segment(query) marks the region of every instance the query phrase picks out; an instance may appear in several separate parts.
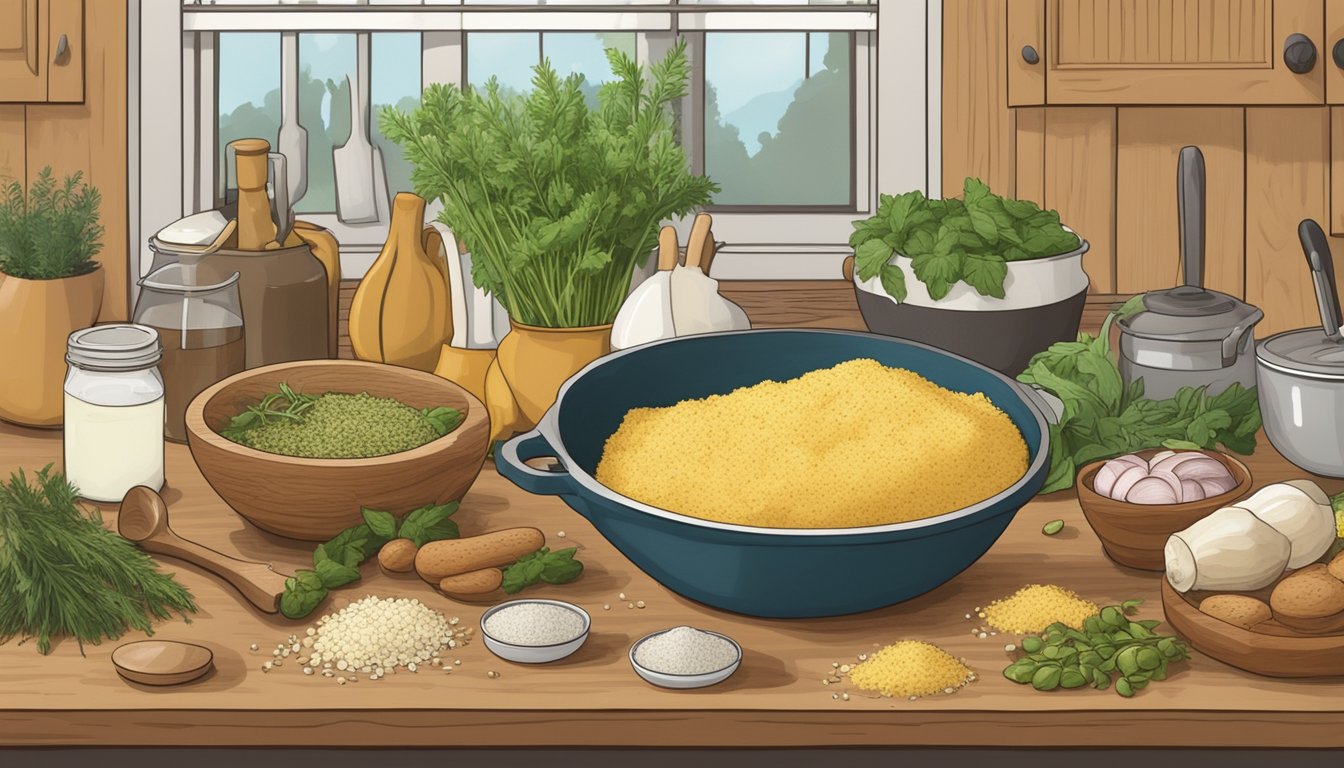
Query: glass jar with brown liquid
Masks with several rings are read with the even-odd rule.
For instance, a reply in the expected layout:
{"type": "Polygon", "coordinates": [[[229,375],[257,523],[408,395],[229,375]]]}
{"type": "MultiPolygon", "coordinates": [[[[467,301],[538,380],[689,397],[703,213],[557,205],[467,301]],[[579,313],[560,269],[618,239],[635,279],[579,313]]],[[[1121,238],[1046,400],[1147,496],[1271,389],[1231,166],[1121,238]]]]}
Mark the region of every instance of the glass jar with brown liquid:
{"type": "Polygon", "coordinates": [[[134,322],[157,330],[164,350],[159,365],[165,388],[166,421],[165,432],[168,439],[186,443],[185,411],[190,402],[202,391],[214,383],[245,369],[245,336],[237,272],[219,282],[199,283],[196,265],[179,263],[162,266],[140,281],[141,292],[135,308],[134,322]]]}

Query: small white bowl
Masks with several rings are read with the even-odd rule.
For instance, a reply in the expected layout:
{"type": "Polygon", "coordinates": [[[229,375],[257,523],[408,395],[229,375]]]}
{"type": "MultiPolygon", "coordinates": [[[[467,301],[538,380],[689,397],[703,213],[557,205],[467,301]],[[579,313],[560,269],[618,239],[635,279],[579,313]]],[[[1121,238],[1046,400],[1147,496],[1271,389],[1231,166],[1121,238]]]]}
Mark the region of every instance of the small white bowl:
{"type": "Polygon", "coordinates": [[[588,637],[591,627],[591,617],[585,610],[574,604],[562,601],[543,599],[522,599],[502,603],[491,608],[482,615],[480,622],[482,637],[487,648],[498,657],[507,661],[530,664],[548,663],[568,657],[580,648],[588,637]],[[580,635],[564,642],[546,645],[523,645],[506,642],[490,635],[486,628],[488,618],[499,611],[512,606],[529,603],[556,605],[578,614],[583,619],[583,629],[580,635]]]}
{"type": "Polygon", "coordinates": [[[711,686],[722,682],[734,674],[740,665],[743,655],[742,647],[731,638],[719,633],[706,630],[698,630],[721,638],[731,644],[736,653],[736,658],[727,666],[719,670],[707,673],[687,675],[666,673],[650,669],[639,664],[636,660],[636,652],[643,643],[672,629],[670,628],[646,635],[632,645],[628,654],[632,668],[642,679],[656,686],[674,689],[691,689],[711,686]]]}

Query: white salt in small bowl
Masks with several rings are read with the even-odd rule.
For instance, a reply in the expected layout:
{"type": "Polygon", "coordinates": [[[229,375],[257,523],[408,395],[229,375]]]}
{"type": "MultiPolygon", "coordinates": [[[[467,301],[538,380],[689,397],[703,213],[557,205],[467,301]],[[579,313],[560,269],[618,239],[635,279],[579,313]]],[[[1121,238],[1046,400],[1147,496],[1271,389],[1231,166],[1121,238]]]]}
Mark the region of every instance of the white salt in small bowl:
{"type": "Polygon", "coordinates": [[[484,645],[498,657],[507,661],[530,664],[554,662],[572,655],[582,646],[588,637],[591,626],[591,616],[577,605],[562,601],[543,599],[524,599],[509,601],[492,607],[481,616],[480,624],[484,645]],[[573,638],[560,642],[542,645],[527,645],[510,642],[491,635],[486,627],[490,617],[508,608],[528,604],[538,604],[558,606],[574,613],[582,620],[582,632],[573,638]]]}
{"type": "Polygon", "coordinates": [[[718,637],[730,644],[735,652],[735,658],[731,663],[719,670],[700,674],[676,674],[658,671],[645,667],[636,661],[636,655],[641,645],[676,628],[674,627],[646,635],[632,645],[628,655],[632,668],[642,679],[656,686],[673,689],[691,689],[707,687],[723,682],[736,672],[744,655],[741,646],[731,638],[719,633],[706,630],[696,630],[718,637]]]}

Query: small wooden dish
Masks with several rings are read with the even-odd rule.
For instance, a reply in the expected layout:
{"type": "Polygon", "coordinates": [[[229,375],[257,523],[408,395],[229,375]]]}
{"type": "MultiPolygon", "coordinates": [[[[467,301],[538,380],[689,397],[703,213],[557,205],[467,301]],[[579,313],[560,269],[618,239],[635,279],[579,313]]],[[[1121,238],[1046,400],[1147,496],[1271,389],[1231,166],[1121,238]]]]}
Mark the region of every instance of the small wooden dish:
{"type": "MultiPolygon", "coordinates": [[[[1248,468],[1237,459],[1217,451],[1200,451],[1206,455],[1221,462],[1228,468],[1237,484],[1231,491],[1199,501],[1178,504],[1148,505],[1118,501],[1102,496],[1093,490],[1093,479],[1106,461],[1097,461],[1084,466],[1077,476],[1076,488],[1080,505],[1088,522],[1100,540],[1108,557],[1119,564],[1138,569],[1154,571],[1165,571],[1164,547],[1170,535],[1185,529],[1195,522],[1222,507],[1229,506],[1250,492],[1253,479],[1248,468]]],[[[1151,449],[1136,453],[1146,460],[1157,454],[1161,449],[1151,449]]]]}
{"type": "Polygon", "coordinates": [[[278,364],[238,373],[207,388],[189,404],[185,417],[191,454],[208,483],[239,515],[266,531],[295,539],[321,542],[362,521],[361,507],[388,511],[398,517],[427,504],[442,504],[462,498],[479,473],[489,448],[489,419],[484,405],[460,386],[432,374],[408,368],[351,360],[313,360],[278,364]],[[267,453],[238,444],[218,434],[235,415],[277,389],[281,382],[305,393],[346,392],[392,398],[416,409],[444,406],[463,412],[463,422],[449,434],[409,451],[365,459],[310,459],[267,453]]]}
{"type": "MultiPolygon", "coordinates": [[[[1282,678],[1300,678],[1344,676],[1344,633],[1326,634],[1310,634],[1285,626],[1275,618],[1261,623],[1248,630],[1200,612],[1197,606],[1201,600],[1215,593],[1196,592],[1180,594],[1163,577],[1161,597],[1167,621],[1177,633],[1199,651],[1226,664],[1260,675],[1282,678]]],[[[1254,594],[1267,602],[1270,588],[1254,594]]]]}
{"type": "Polygon", "coordinates": [[[124,644],[113,650],[112,661],[117,672],[127,680],[144,685],[159,686],[181,685],[195,680],[207,674],[213,666],[213,654],[211,650],[199,645],[176,641],[144,640],[124,644]]]}

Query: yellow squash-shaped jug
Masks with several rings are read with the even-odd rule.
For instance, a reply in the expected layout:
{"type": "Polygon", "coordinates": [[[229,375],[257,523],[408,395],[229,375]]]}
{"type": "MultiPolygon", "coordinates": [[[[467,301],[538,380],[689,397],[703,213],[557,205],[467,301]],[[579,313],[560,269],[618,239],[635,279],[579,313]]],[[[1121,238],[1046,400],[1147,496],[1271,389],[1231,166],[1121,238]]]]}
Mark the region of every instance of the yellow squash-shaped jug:
{"type": "Polygon", "coordinates": [[[426,252],[422,233],[426,200],[414,194],[401,192],[394,198],[388,238],[381,252],[359,285],[350,308],[349,334],[354,353],[359,359],[404,366],[430,372],[435,367],[451,316],[447,282],[439,253],[431,255],[426,252]]]}

